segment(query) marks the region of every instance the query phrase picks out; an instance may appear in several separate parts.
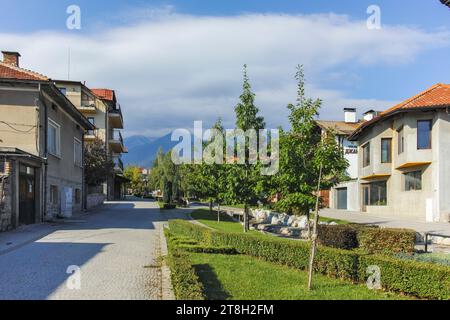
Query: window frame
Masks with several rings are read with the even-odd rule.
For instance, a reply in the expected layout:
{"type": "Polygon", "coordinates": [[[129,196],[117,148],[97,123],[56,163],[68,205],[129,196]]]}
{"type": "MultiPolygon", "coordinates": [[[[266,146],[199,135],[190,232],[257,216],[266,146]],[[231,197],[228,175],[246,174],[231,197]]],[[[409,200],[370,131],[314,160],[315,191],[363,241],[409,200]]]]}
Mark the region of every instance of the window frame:
{"type": "Polygon", "coordinates": [[[417,150],[428,150],[432,149],[432,125],[433,123],[431,119],[426,119],[422,120],[421,118],[421,120],[417,120],[417,150]],[[428,147],[423,148],[419,147],[419,123],[422,123],[428,123],[429,125],[429,136],[428,147]]]}
{"type": "Polygon", "coordinates": [[[403,185],[404,191],[408,192],[413,191],[422,191],[423,189],[423,183],[422,185],[423,177],[423,170],[414,170],[416,171],[411,171],[403,173],[403,178],[404,182],[403,185]],[[408,181],[408,177],[409,177],[418,173],[419,173],[420,177],[420,187],[417,186],[417,181],[414,180],[415,179],[418,177],[414,176],[413,177],[413,181],[412,181],[415,185],[412,187],[408,187],[408,183],[411,183],[408,181]]]}
{"type": "Polygon", "coordinates": [[[56,157],[61,158],[61,126],[55,121],[48,117],[47,141],[47,152],[52,155],[56,157]],[[55,151],[51,150],[50,145],[50,136],[49,132],[51,126],[55,129],[55,151]]]}
{"type": "Polygon", "coordinates": [[[404,130],[404,125],[403,125],[397,129],[397,133],[398,137],[397,138],[398,150],[398,154],[400,155],[404,153],[405,149],[405,145],[404,130]]]}
{"type": "Polygon", "coordinates": [[[386,164],[391,164],[392,162],[392,138],[381,138],[381,163],[386,164]],[[387,141],[389,142],[389,149],[387,155],[388,153],[388,159],[386,160],[383,159],[383,142],[384,142],[387,141]]]}
{"type": "Polygon", "coordinates": [[[370,142],[368,142],[362,146],[362,156],[363,154],[362,161],[362,167],[365,168],[371,165],[371,149],[370,142]],[[368,158],[366,159],[366,154],[368,158]],[[367,160],[367,162],[365,161],[367,160]]]}

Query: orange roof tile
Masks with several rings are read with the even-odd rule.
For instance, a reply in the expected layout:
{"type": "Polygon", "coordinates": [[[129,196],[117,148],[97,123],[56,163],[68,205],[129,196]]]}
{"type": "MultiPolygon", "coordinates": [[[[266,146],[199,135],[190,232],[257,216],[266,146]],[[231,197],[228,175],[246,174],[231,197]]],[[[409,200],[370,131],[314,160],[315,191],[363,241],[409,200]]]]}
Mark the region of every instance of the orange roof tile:
{"type": "Polygon", "coordinates": [[[92,92],[101,99],[109,101],[114,101],[114,98],[115,94],[113,90],[107,89],[91,89],[92,92]]]}
{"type": "Polygon", "coordinates": [[[410,111],[428,109],[437,109],[450,107],[450,85],[439,83],[416,95],[382,112],[379,116],[369,121],[363,123],[351,134],[350,139],[354,139],[361,133],[363,129],[375,123],[396,113],[410,111]]]}
{"type": "Polygon", "coordinates": [[[45,81],[49,80],[49,78],[41,74],[28,70],[10,65],[3,62],[0,62],[0,78],[12,79],[19,80],[38,80],[45,81]]]}

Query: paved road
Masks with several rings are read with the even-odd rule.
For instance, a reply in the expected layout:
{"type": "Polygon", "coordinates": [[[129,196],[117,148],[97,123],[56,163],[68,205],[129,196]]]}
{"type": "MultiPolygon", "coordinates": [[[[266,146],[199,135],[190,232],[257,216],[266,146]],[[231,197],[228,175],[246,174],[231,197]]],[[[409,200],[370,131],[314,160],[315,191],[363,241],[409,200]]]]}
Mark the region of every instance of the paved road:
{"type": "Polygon", "coordinates": [[[75,300],[84,299],[163,299],[163,276],[158,261],[163,240],[162,227],[168,217],[172,218],[185,215],[179,211],[161,214],[153,202],[125,202],[121,203],[109,204],[97,214],[83,216],[72,223],[67,223],[46,235],[40,239],[0,254],[0,299],[71,299],[75,300]],[[74,266],[72,270],[81,270],[73,275],[67,273],[70,266],[74,266]],[[80,290],[76,289],[80,284],[80,290]]]}

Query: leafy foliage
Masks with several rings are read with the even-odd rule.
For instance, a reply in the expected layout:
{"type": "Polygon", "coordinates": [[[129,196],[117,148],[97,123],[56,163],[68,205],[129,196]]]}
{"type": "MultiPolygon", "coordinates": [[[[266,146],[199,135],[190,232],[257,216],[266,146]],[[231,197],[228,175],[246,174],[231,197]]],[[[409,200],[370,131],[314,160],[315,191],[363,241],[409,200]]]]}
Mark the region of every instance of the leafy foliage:
{"type": "Polygon", "coordinates": [[[94,141],[85,145],[85,151],[84,162],[85,169],[86,183],[90,186],[96,186],[100,185],[106,181],[108,176],[112,175],[114,168],[114,164],[110,158],[108,157],[104,142],[97,138],[94,141]]]}

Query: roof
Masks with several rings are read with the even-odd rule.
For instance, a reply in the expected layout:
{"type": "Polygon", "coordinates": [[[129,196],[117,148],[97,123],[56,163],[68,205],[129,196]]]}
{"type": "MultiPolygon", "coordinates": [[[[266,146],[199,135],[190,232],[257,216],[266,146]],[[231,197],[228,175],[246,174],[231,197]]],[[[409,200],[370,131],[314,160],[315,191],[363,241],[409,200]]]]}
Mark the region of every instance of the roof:
{"type": "Polygon", "coordinates": [[[450,107],[450,85],[439,83],[422,92],[390,108],[384,111],[378,116],[371,120],[363,123],[351,134],[350,139],[355,141],[365,128],[369,127],[374,124],[389,117],[399,113],[420,110],[427,110],[444,109],[450,107]]]}
{"type": "Polygon", "coordinates": [[[115,99],[115,94],[114,90],[108,89],[91,89],[92,92],[101,99],[113,102],[115,99]]]}
{"type": "Polygon", "coordinates": [[[0,155],[2,156],[15,157],[19,156],[20,157],[24,157],[41,162],[44,162],[45,160],[44,158],[34,155],[28,152],[22,150],[15,147],[0,147],[0,155]]]}
{"type": "Polygon", "coordinates": [[[49,80],[49,78],[41,74],[29,70],[14,66],[10,65],[0,61],[0,78],[10,79],[23,80],[31,80],[44,81],[49,80]]]}
{"type": "Polygon", "coordinates": [[[355,131],[359,126],[361,124],[360,122],[356,123],[350,123],[342,121],[332,121],[316,120],[317,125],[323,129],[326,130],[333,131],[338,134],[343,135],[348,135],[355,131]]]}

